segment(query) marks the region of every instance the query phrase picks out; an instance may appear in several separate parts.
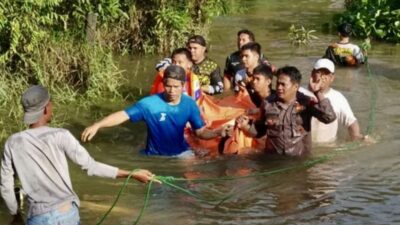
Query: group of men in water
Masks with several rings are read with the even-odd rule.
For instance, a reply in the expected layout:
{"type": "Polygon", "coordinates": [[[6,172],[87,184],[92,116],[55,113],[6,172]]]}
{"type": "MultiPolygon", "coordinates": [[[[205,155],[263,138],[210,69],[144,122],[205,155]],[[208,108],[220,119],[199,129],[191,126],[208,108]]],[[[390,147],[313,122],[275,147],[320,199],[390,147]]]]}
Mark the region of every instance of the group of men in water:
{"type": "Polygon", "coordinates": [[[362,139],[358,123],[345,97],[339,92],[330,87],[335,78],[335,62],[340,65],[349,65],[353,66],[363,63],[363,55],[358,46],[349,43],[350,25],[344,24],[339,27],[340,41],[328,48],[324,57],[316,62],[311,73],[311,77],[307,88],[299,87],[302,76],[297,68],[292,66],[287,66],[277,69],[269,62],[261,52],[261,46],[255,40],[254,34],[248,30],[242,30],[238,32],[237,37],[238,50],[227,57],[223,78],[219,73],[219,66],[207,56],[206,40],[201,36],[197,35],[189,37],[186,48],[178,48],[172,53],[170,61],[166,59],[157,65],[158,73],[151,89],[151,96],[144,98],[129,108],[113,114],[95,123],[83,132],[81,139],[85,141],[91,140],[100,128],[114,126],[129,120],[133,122],[141,120],[146,122],[148,129],[148,135],[146,148],[144,152],[149,155],[165,155],[170,156],[193,155],[193,150],[188,144],[183,135],[188,122],[196,137],[202,139],[208,139],[217,138],[232,133],[232,129],[240,129],[248,136],[260,138],[266,135],[266,142],[264,147],[266,152],[300,156],[310,152],[311,146],[311,131],[316,130],[314,140],[320,142],[330,142],[335,141],[339,123],[345,125],[348,129],[352,139],[362,139]],[[203,95],[216,95],[225,90],[233,89],[236,95],[241,92],[247,93],[255,107],[247,109],[248,115],[243,115],[237,118],[234,126],[226,125],[213,130],[208,128],[201,118],[208,117],[199,110],[203,105],[196,105],[196,101],[203,95]],[[276,78],[275,90],[271,88],[274,74],[276,78]]]}
{"type": "MultiPolygon", "coordinates": [[[[349,42],[350,25],[344,24],[339,27],[340,41],[328,47],[324,57],[315,62],[307,88],[300,87],[302,76],[298,69],[292,66],[286,66],[276,69],[261,52],[261,46],[255,40],[254,34],[248,30],[240,30],[237,35],[238,50],[228,56],[225,64],[224,77],[220,75],[219,66],[207,56],[207,45],[205,39],[198,35],[189,38],[186,47],[174,50],[170,59],[166,59],[156,65],[159,72],[151,89],[151,94],[130,107],[112,114],[86,128],[81,135],[81,141],[90,141],[101,128],[116,126],[127,121],[145,121],[148,129],[147,145],[143,152],[148,155],[159,155],[185,157],[194,155],[193,150],[186,140],[185,131],[190,129],[197,138],[206,140],[211,139],[227,140],[236,129],[248,136],[266,139],[263,148],[265,152],[294,156],[303,156],[311,151],[312,135],[319,142],[330,142],[335,140],[339,124],[343,124],[348,128],[351,138],[355,140],[363,138],[357,121],[345,97],[330,86],[335,78],[335,64],[353,66],[363,63],[363,55],[359,48],[349,42]],[[203,121],[206,116],[198,104],[200,99],[210,95],[216,95],[232,89],[237,96],[248,96],[254,106],[246,108],[246,113],[234,118],[234,126],[230,123],[212,129],[203,121]],[[271,87],[276,78],[275,89],[271,87]]],[[[47,127],[52,117],[52,102],[47,89],[39,85],[35,85],[26,90],[21,97],[24,110],[24,122],[29,125],[28,129],[12,135],[5,144],[1,166],[1,194],[11,214],[18,215],[18,205],[14,190],[14,175],[18,175],[22,187],[28,198],[28,224],[79,224],[79,198],[73,190],[68,170],[67,157],[79,165],[90,175],[114,178],[128,176],[130,172],[95,161],[73,136],[70,132],[64,129],[47,127]]],[[[145,183],[155,178],[153,173],[146,170],[133,171],[133,178],[145,183]]]]}

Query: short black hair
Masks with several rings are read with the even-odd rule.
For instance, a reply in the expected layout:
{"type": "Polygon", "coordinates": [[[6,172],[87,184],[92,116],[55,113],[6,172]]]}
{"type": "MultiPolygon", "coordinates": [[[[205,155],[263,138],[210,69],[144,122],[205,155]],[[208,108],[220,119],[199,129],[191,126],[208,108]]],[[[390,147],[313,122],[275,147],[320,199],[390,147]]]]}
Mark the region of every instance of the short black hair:
{"type": "Polygon", "coordinates": [[[259,74],[264,76],[267,77],[272,80],[273,79],[273,75],[272,70],[269,66],[264,64],[262,64],[258,65],[258,66],[254,68],[253,73],[254,75],[259,74]]]}
{"type": "Polygon", "coordinates": [[[173,59],[175,55],[181,54],[186,56],[189,60],[192,60],[192,56],[190,51],[186,48],[178,48],[174,50],[171,55],[171,59],[173,59]]]}
{"type": "Polygon", "coordinates": [[[254,42],[255,40],[255,36],[253,32],[247,29],[243,29],[239,31],[238,31],[237,35],[238,37],[242,34],[247,34],[249,37],[250,41],[254,42]]]}
{"type": "Polygon", "coordinates": [[[261,45],[259,43],[255,42],[250,42],[246,44],[241,47],[240,50],[242,52],[246,50],[251,50],[249,51],[256,52],[260,57],[261,55],[261,45]]]}
{"type": "Polygon", "coordinates": [[[186,79],[186,73],[184,69],[180,66],[176,65],[170,65],[165,69],[163,78],[163,82],[165,82],[168,78],[178,80],[183,82],[184,83],[186,79]]]}
{"type": "Polygon", "coordinates": [[[296,67],[292,66],[285,66],[278,69],[277,74],[278,76],[282,74],[283,74],[287,75],[290,79],[292,83],[296,83],[300,85],[302,77],[301,73],[300,72],[296,67]]]}
{"type": "MultiPolygon", "coordinates": [[[[263,64],[261,64],[254,68],[253,73],[253,75],[262,75],[267,78],[268,78],[272,81],[273,77],[273,75],[271,67],[267,65],[262,63],[263,64]]],[[[269,84],[269,88],[271,91],[272,87],[272,82],[269,84]]]]}
{"type": "Polygon", "coordinates": [[[341,36],[345,37],[349,37],[352,31],[352,25],[348,23],[343,23],[338,26],[338,32],[339,32],[341,36]]]}

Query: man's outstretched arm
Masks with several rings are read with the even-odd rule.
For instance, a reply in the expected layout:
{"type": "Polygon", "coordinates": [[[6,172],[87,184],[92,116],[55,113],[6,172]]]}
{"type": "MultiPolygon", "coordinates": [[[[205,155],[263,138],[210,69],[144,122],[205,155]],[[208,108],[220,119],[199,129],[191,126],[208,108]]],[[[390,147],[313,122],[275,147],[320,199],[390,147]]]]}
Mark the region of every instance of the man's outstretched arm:
{"type": "Polygon", "coordinates": [[[85,142],[91,140],[95,135],[99,129],[106,127],[112,127],[121,124],[126,121],[130,119],[127,113],[123,110],[120,111],[116,112],[108,116],[86,128],[83,132],[81,136],[81,140],[85,142]]]}

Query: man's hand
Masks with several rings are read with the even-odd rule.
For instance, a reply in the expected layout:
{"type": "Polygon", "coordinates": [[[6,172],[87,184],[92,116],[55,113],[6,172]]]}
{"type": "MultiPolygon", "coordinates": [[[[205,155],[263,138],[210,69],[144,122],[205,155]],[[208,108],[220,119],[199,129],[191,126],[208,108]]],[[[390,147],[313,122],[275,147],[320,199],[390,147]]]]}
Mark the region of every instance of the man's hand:
{"type": "Polygon", "coordinates": [[[228,137],[232,136],[232,135],[234,128],[231,124],[227,124],[223,126],[221,130],[220,136],[223,137],[228,137]]]}
{"type": "Polygon", "coordinates": [[[370,144],[376,144],[377,142],[378,141],[374,138],[368,135],[364,135],[361,140],[365,143],[369,145],[370,144]]]}
{"type": "Polygon", "coordinates": [[[81,135],[81,140],[84,142],[89,141],[94,137],[97,132],[99,128],[99,125],[96,123],[94,123],[94,124],[86,128],[81,135]]]}
{"type": "Polygon", "coordinates": [[[237,127],[240,129],[248,131],[247,130],[250,128],[249,123],[250,120],[248,116],[243,115],[239,117],[236,120],[237,127]]]}
{"type": "Polygon", "coordinates": [[[148,170],[140,169],[134,172],[133,171],[132,177],[137,180],[143,183],[147,183],[152,180],[154,182],[162,184],[161,183],[159,180],[155,179],[155,175],[149,171],[148,170]]]}
{"type": "Polygon", "coordinates": [[[311,92],[316,93],[320,91],[322,82],[322,79],[320,74],[316,74],[315,76],[311,76],[309,82],[309,87],[310,91],[313,91],[311,92]]]}

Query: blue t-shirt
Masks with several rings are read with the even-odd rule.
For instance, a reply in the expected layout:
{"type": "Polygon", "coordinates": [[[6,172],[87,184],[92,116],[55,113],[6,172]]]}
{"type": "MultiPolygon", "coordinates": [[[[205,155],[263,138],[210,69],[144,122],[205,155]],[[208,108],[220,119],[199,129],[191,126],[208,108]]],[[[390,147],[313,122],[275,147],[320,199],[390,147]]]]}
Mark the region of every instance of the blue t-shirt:
{"type": "Polygon", "coordinates": [[[164,99],[163,93],[154,95],[150,96],[144,98],[137,103],[126,109],[125,110],[132,122],[141,121],[145,121],[148,129],[147,143],[145,151],[147,155],[177,155],[189,149],[189,146],[184,137],[184,129],[188,121],[194,131],[203,127],[204,123],[201,118],[199,109],[195,101],[190,96],[182,95],[180,103],[177,105],[169,105],[164,99]]]}

